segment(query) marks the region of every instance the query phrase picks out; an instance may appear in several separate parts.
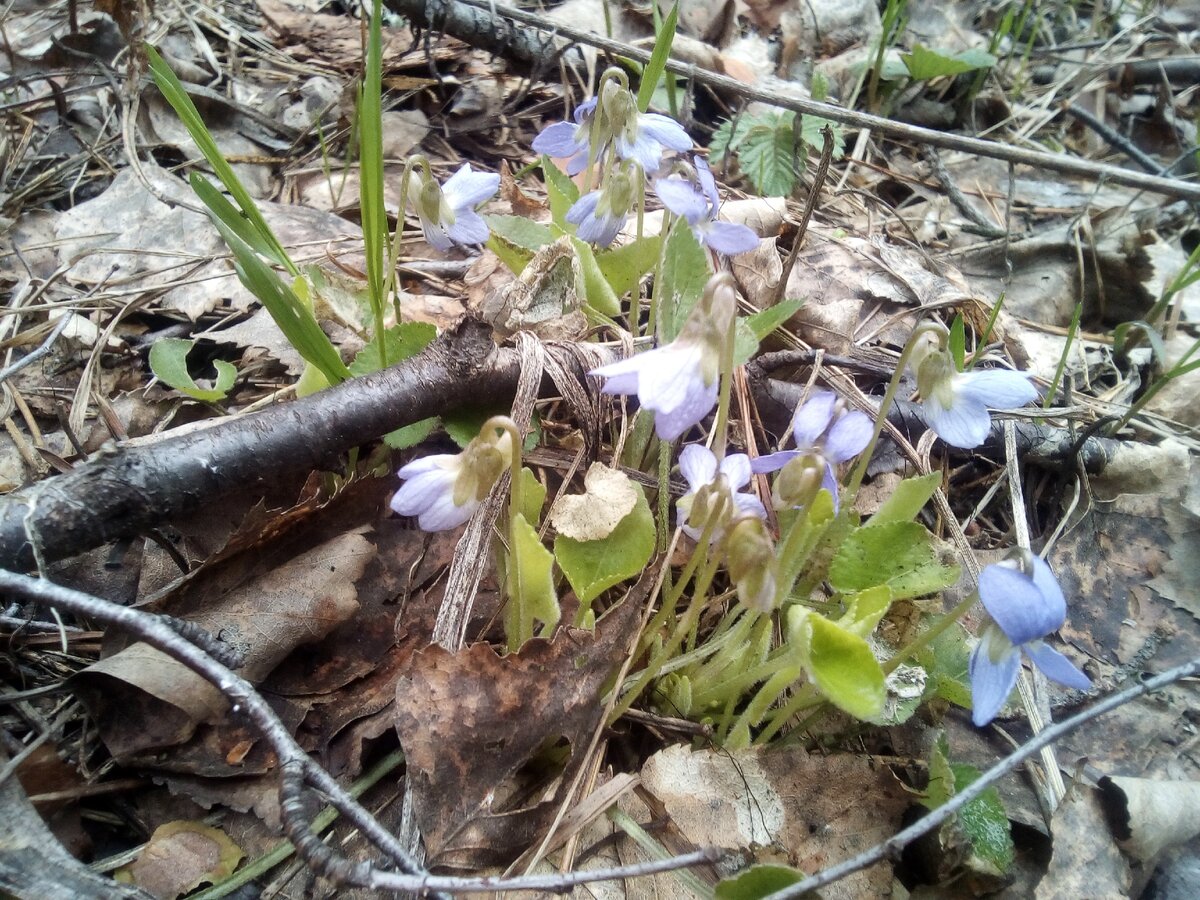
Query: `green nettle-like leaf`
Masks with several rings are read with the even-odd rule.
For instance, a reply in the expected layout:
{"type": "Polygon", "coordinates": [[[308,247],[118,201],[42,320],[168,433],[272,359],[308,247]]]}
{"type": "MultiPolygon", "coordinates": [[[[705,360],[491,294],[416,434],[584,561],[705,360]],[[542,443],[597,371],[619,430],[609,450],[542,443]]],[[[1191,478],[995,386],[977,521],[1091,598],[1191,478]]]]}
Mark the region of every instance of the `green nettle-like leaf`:
{"type": "Polygon", "coordinates": [[[655,290],[658,294],[665,341],[673,340],[678,334],[684,322],[702,295],[705,286],[712,273],[707,255],[696,239],[690,228],[677,221],[668,236],[662,271],[661,285],[656,284],[655,290]]]}
{"type": "Polygon", "coordinates": [[[553,222],[560,228],[573,233],[575,228],[566,222],[565,216],[570,207],[580,198],[579,190],[571,179],[547,157],[543,156],[541,162],[553,222]]]}
{"type": "Polygon", "coordinates": [[[792,122],[785,117],[778,116],[772,126],[756,126],[749,131],[738,148],[738,162],[742,173],[747,176],[762,196],[789,196],[795,186],[797,177],[792,122]]]}
{"type": "Polygon", "coordinates": [[[776,305],[748,316],[745,321],[759,342],[765,339],[795,315],[803,306],[807,298],[796,298],[789,300],[785,300],[776,305]]]}
{"type": "Polygon", "coordinates": [[[888,498],[870,519],[869,525],[874,526],[889,522],[911,522],[934,494],[941,483],[942,477],[941,472],[932,472],[926,475],[908,478],[899,483],[888,498]]]}
{"type": "MultiPolygon", "coordinates": [[[[1015,859],[1015,848],[1012,840],[1010,823],[998,791],[995,787],[990,787],[978,797],[964,805],[958,814],[959,824],[970,839],[974,854],[1000,875],[1006,874],[1015,859]]],[[[956,793],[964,790],[980,777],[980,771],[972,766],[964,764],[952,764],[956,793]]]]}
{"type": "Polygon", "coordinates": [[[572,236],[571,240],[577,255],[583,279],[587,307],[610,319],[621,314],[621,308],[618,296],[604,276],[591,245],[572,236]]]}
{"type": "Polygon", "coordinates": [[[802,881],[807,877],[805,873],[788,866],[773,864],[756,864],[734,876],[723,880],[717,884],[714,890],[714,900],[758,900],[780,890],[802,881]]]}
{"type": "MultiPolygon", "coordinates": [[[[436,337],[436,327],[430,323],[411,321],[390,327],[385,333],[385,344],[387,351],[387,359],[392,363],[408,359],[425,349],[436,337]]],[[[358,353],[348,369],[353,375],[360,376],[380,370],[383,364],[380,354],[378,340],[373,338],[358,353]]]]}
{"type": "Polygon", "coordinates": [[[803,115],[801,123],[801,139],[807,145],[815,149],[821,149],[824,145],[823,129],[827,126],[831,127],[833,138],[833,146],[832,159],[836,160],[841,159],[844,154],[845,143],[844,132],[839,124],[817,116],[803,115]]]}
{"type": "Polygon", "coordinates": [[[535,623],[541,622],[547,632],[556,625],[561,615],[552,577],[554,557],[542,544],[535,529],[529,524],[523,514],[518,513],[510,524],[510,543],[506,577],[508,601],[505,611],[505,623],[508,646],[514,650],[533,637],[535,623]]]}
{"type": "Polygon", "coordinates": [[[657,261],[661,248],[661,235],[644,236],[616,249],[595,254],[597,265],[616,296],[621,297],[636,289],[641,279],[652,270],[657,261]]]}
{"type": "Polygon", "coordinates": [[[607,537],[592,541],[578,541],[560,534],[554,541],[554,555],[581,603],[586,606],[604,591],[641,572],[654,551],[656,536],[654,519],[641,486],[635,484],[637,500],[633,510],[622,519],[607,537]]]}
{"type": "Polygon", "coordinates": [[[796,612],[805,615],[799,631],[806,668],[813,682],[825,698],[842,710],[860,719],[873,719],[882,711],[886,698],[883,670],[863,638],[817,614],[793,607],[796,612]]]}
{"type": "Polygon", "coordinates": [[[195,345],[195,341],[173,338],[164,338],[155,342],[150,351],[149,362],[152,372],[162,381],[178,391],[196,400],[204,402],[216,402],[226,397],[236,378],[237,370],[232,364],[222,360],[212,361],[217,373],[212,389],[202,388],[195,383],[187,367],[187,356],[195,345]]]}
{"type": "Polygon", "coordinates": [[[849,534],[837,552],[830,569],[829,580],[837,591],[850,593],[885,583],[892,591],[894,599],[914,597],[935,592],[955,583],[960,571],[957,564],[946,564],[941,561],[932,535],[920,524],[909,522],[891,522],[857,528],[849,534]]]}
{"type": "Polygon", "coordinates": [[[952,57],[940,54],[917,43],[910,53],[900,55],[909,75],[916,82],[946,76],[951,76],[994,66],[998,59],[991,54],[979,49],[965,51],[952,57]]]}
{"type": "Polygon", "coordinates": [[[500,237],[509,244],[514,247],[533,252],[550,243],[556,238],[550,227],[522,216],[504,215],[485,215],[484,218],[488,225],[491,233],[500,237]]]}
{"type": "Polygon", "coordinates": [[[440,418],[435,416],[418,421],[386,434],[383,438],[384,443],[391,448],[399,450],[407,449],[420,443],[426,439],[441,422],[440,418]]]}

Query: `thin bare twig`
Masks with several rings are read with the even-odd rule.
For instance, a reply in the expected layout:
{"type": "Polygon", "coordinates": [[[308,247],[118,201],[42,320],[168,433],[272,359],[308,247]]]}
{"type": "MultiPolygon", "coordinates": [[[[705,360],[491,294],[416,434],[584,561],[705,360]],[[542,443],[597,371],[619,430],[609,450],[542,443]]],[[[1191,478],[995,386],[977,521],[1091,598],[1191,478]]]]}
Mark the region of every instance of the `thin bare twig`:
{"type": "MultiPolygon", "coordinates": [[[[868,129],[895,139],[1009,161],[1048,171],[1071,174],[1194,201],[1200,200],[1200,185],[1177,179],[1164,178],[1067,155],[1031,150],[1002,143],[924,128],[812,100],[805,97],[751,87],[732,78],[668,59],[667,70],[728,94],[827,119],[855,128],[868,129]]],[[[479,9],[585,44],[643,63],[649,62],[649,52],[530,13],[490,0],[436,0],[441,7],[464,6],[479,9]]],[[[388,7],[405,15],[408,8],[424,5],[425,0],[387,0],[388,7]]],[[[469,42],[469,37],[453,35],[469,42]]]]}
{"type": "Polygon", "coordinates": [[[939,827],[995,783],[1046,747],[1090,721],[1140,697],[1181,680],[1200,673],[1200,656],[1120,693],[1111,695],[1091,708],[1059,723],[1052,725],[994,766],[946,803],[885,841],[849,860],[825,870],[783,890],[768,895],[766,900],[788,900],[802,896],[888,858],[896,859],[907,845],[919,837],[939,827]]]}
{"type": "Polygon", "coordinates": [[[797,259],[822,188],[827,177],[832,157],[834,142],[832,127],[827,124],[822,128],[823,146],[820,160],[807,201],[806,205],[789,253],[784,263],[781,276],[775,290],[771,306],[777,305],[783,300],[789,278],[797,259]]]}

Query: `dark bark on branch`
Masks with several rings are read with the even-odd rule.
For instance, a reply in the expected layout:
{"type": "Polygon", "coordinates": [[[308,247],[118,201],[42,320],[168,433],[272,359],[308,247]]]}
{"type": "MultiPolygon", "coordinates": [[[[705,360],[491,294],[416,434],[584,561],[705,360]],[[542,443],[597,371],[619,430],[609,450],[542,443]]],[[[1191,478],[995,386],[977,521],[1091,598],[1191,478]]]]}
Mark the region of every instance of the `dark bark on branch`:
{"type": "Polygon", "coordinates": [[[514,393],[519,372],[514,353],[495,349],[489,327],[470,323],[437,341],[418,356],[383,371],[355,379],[318,394],[147,445],[122,447],[62,475],[58,475],[0,499],[0,568],[28,570],[36,564],[32,540],[36,540],[43,562],[61,559],[116,539],[137,535],[165,521],[180,517],[232,494],[265,491],[286,476],[335,466],[338,455],[398,428],[470,404],[507,401],[514,393]]]}

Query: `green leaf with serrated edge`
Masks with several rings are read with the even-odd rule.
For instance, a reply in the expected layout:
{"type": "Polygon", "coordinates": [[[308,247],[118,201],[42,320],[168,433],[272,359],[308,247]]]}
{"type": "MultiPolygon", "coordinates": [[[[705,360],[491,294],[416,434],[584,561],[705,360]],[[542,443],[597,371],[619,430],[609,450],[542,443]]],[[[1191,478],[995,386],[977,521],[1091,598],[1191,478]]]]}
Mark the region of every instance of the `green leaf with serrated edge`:
{"type": "MultiPolygon", "coordinates": [[[[485,407],[465,406],[443,415],[443,425],[447,433],[460,448],[465,448],[474,438],[478,436],[483,425],[490,418],[497,415],[508,415],[511,411],[507,408],[489,406],[485,407]]],[[[542,432],[540,422],[535,418],[531,425],[530,432],[526,435],[523,450],[528,451],[539,443],[542,432]]]]}
{"type": "Polygon", "coordinates": [[[634,509],[622,519],[608,536],[600,540],[583,542],[560,535],[555,538],[554,551],[559,565],[580,601],[585,607],[604,591],[641,572],[653,553],[656,539],[655,522],[641,486],[634,484],[638,496],[634,509]]]}
{"type": "Polygon", "coordinates": [[[921,525],[909,522],[892,522],[857,528],[848,535],[839,548],[830,568],[829,581],[838,591],[849,593],[886,583],[892,590],[895,600],[932,593],[955,583],[960,575],[957,563],[948,565],[941,562],[931,534],[921,525]]]}
{"type": "Polygon", "coordinates": [[[303,358],[319,368],[332,385],[350,378],[350,373],[337,351],[321,329],[308,305],[271,269],[266,265],[255,251],[217,218],[212,218],[234,256],[235,269],[242,283],[266,308],[286,338],[303,358]]]}
{"type": "Polygon", "coordinates": [[[217,373],[212,389],[199,388],[188,371],[186,359],[196,342],[188,340],[173,338],[158,339],[152,346],[149,355],[149,362],[152,372],[162,381],[178,391],[198,401],[215,402],[225,398],[236,377],[237,371],[233,365],[223,360],[212,360],[217,373]]]}
{"type": "Polygon", "coordinates": [[[961,313],[955,316],[951,324],[947,341],[947,345],[955,364],[956,370],[962,372],[965,367],[965,322],[961,313]]]}
{"type": "Polygon", "coordinates": [[[981,50],[962,54],[952,57],[946,56],[917,44],[910,53],[900,54],[909,76],[916,81],[922,81],[940,77],[956,75],[993,66],[997,58],[981,50]]]}
{"type": "Polygon", "coordinates": [[[655,89],[663,75],[675,35],[678,18],[678,2],[676,2],[664,20],[656,36],[655,43],[651,56],[643,70],[637,98],[637,108],[640,113],[645,113],[649,107],[650,101],[655,89]]]}
{"type": "Polygon", "coordinates": [[[587,306],[603,315],[611,318],[620,315],[621,309],[618,298],[612,287],[605,278],[597,262],[592,246],[572,236],[571,240],[577,255],[583,280],[587,306]]]}
{"type": "Polygon", "coordinates": [[[541,622],[547,631],[557,624],[561,614],[553,582],[552,572],[554,557],[542,544],[535,530],[519,512],[510,523],[509,537],[510,541],[506,579],[508,602],[505,611],[505,623],[507,642],[510,649],[518,648],[533,636],[535,623],[541,622]]]}
{"type": "Polygon", "coordinates": [[[440,423],[440,418],[435,416],[421,420],[388,433],[384,436],[383,440],[386,445],[394,449],[401,450],[410,448],[424,441],[440,423]]]}
{"type": "Polygon", "coordinates": [[[847,610],[838,624],[866,639],[889,609],[893,599],[891,589],[886,585],[878,585],[844,598],[847,610]]]}
{"type": "Polygon", "coordinates": [[[522,216],[502,215],[485,215],[484,218],[492,234],[502,237],[506,242],[514,247],[533,252],[550,243],[555,239],[554,233],[550,227],[522,216]]]}
{"type": "Polygon", "coordinates": [[[524,466],[521,471],[521,511],[526,520],[536,525],[541,519],[541,513],[546,497],[547,489],[537,478],[534,471],[524,466]]]}
{"type": "Polygon", "coordinates": [[[641,279],[653,269],[657,261],[661,248],[661,235],[651,235],[640,238],[613,250],[597,252],[595,258],[601,272],[617,297],[621,297],[636,289],[641,279]]]}
{"type": "MultiPolygon", "coordinates": [[[[410,321],[388,328],[385,334],[387,358],[392,364],[411,358],[426,348],[436,337],[436,327],[429,323],[424,322],[410,321]]],[[[382,366],[378,341],[372,338],[358,353],[349,368],[353,375],[360,376],[380,370],[382,366]]]]}
{"type": "Polygon", "coordinates": [[[708,257],[689,227],[677,220],[668,235],[662,270],[661,285],[656,284],[664,342],[669,342],[676,337],[694,306],[700,298],[711,274],[708,257]]]}
{"type": "Polygon", "coordinates": [[[789,630],[801,640],[799,645],[806,669],[815,685],[824,697],[840,709],[860,719],[871,719],[882,711],[886,698],[886,691],[883,671],[866,641],[861,637],[816,613],[794,605],[789,610],[789,630]],[[793,625],[793,619],[800,619],[799,623],[793,625]]]}
{"type": "Polygon", "coordinates": [[[709,141],[710,161],[715,165],[722,164],[726,155],[737,151],[747,134],[754,128],[762,125],[766,122],[773,122],[774,118],[767,113],[766,117],[752,114],[744,114],[733,120],[723,120],[709,141]]]}
{"type": "Polygon", "coordinates": [[[955,777],[950,765],[948,755],[948,741],[944,731],[938,731],[930,751],[928,761],[928,780],[920,800],[921,804],[931,810],[944,805],[956,792],[955,777]]]}
{"type": "Polygon", "coordinates": [[[804,143],[818,152],[822,150],[824,145],[824,137],[823,130],[828,125],[832,131],[833,141],[832,160],[840,160],[844,154],[845,145],[844,132],[839,124],[817,116],[803,115],[801,119],[801,138],[804,143]]]}
{"type": "Polygon", "coordinates": [[[758,193],[765,197],[790,195],[796,183],[796,169],[792,122],[780,116],[773,127],[758,127],[751,129],[738,148],[738,162],[741,172],[752,182],[758,193]]]}
{"type": "Polygon", "coordinates": [[[791,867],[775,864],[756,864],[734,876],[723,880],[716,885],[713,896],[715,900],[757,900],[804,880],[808,875],[791,867]]]}
{"type": "MultiPolygon", "coordinates": [[[[387,358],[391,364],[413,357],[436,338],[436,327],[429,323],[413,321],[390,327],[385,333],[387,358]]],[[[382,366],[378,341],[372,338],[359,352],[349,367],[353,375],[360,376],[381,370],[382,366]]]]}
{"type": "Polygon", "coordinates": [[[745,321],[755,336],[760,342],[789,320],[802,308],[807,298],[797,298],[783,301],[778,304],[748,316],[745,321]]]}
{"type": "MultiPolygon", "coordinates": [[[[1011,834],[1011,826],[998,790],[993,786],[985,790],[981,795],[966,803],[958,813],[958,823],[970,840],[974,855],[981,859],[1000,876],[1007,873],[1015,859],[1015,849],[1011,834]]],[[[972,766],[952,763],[950,767],[953,773],[956,793],[963,791],[980,777],[980,771],[972,766]]]]}
{"type": "Polygon", "coordinates": [[[934,494],[943,479],[940,472],[933,472],[926,475],[911,477],[900,482],[868,522],[868,527],[891,522],[911,522],[934,494]]]}
{"type": "Polygon", "coordinates": [[[541,162],[553,222],[560,228],[573,233],[576,227],[566,222],[565,215],[570,208],[579,198],[579,190],[571,179],[547,157],[543,155],[541,162]]]}

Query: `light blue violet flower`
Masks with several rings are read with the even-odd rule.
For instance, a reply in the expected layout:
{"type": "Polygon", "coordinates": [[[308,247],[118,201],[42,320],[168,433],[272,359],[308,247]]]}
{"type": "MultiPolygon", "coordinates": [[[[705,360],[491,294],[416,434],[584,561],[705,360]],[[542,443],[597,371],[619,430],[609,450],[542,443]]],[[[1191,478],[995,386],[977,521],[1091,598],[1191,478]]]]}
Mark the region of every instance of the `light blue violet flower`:
{"type": "Polygon", "coordinates": [[[1090,688],[1091,681],[1063,655],[1045,644],[1041,639],[1062,626],[1066,616],[1065,598],[1048,565],[1038,557],[1028,553],[1024,572],[1018,559],[1013,559],[987,566],[980,575],[978,587],[979,598],[991,617],[970,657],[968,669],[972,688],[974,725],[982,727],[998,714],[1016,683],[1023,653],[1051,680],[1070,688],[1084,690],[1090,688]]]}
{"type": "Polygon", "coordinates": [[[804,456],[817,456],[824,465],[824,474],[821,486],[832,494],[835,510],[838,503],[838,486],[834,466],[846,461],[859,454],[870,441],[873,430],[871,418],[859,411],[847,411],[836,395],[830,391],[818,390],[797,410],[792,423],[792,432],[797,449],[780,451],[756,458],[752,463],[754,473],[775,472],[792,460],[804,456]]]}
{"type": "Polygon", "coordinates": [[[465,245],[479,244],[488,241],[489,229],[475,209],[495,194],[499,187],[500,175],[492,173],[473,172],[469,163],[464,165],[442,185],[419,169],[413,171],[408,192],[410,203],[417,215],[426,241],[438,251],[445,252],[456,244],[465,245]]]}
{"type": "Polygon", "coordinates": [[[507,432],[501,431],[498,436],[493,432],[475,437],[460,454],[439,454],[416,459],[398,470],[399,477],[406,480],[391,500],[391,508],[400,515],[418,517],[418,525],[423,531],[432,532],[450,530],[466,522],[473,514],[501,474],[511,463],[512,441],[507,432]]]}
{"type": "Polygon", "coordinates": [[[636,100],[623,81],[623,75],[611,77],[605,73],[597,96],[579,105],[573,113],[574,124],[566,121],[550,124],[533,140],[532,147],[536,152],[556,158],[568,158],[566,173],[572,176],[582,172],[589,162],[598,163],[612,148],[620,160],[635,160],[647,173],[657,169],[665,149],[680,151],[690,150],[693,144],[685,129],[669,116],[638,112],[636,100]]]}
{"type": "Polygon", "coordinates": [[[982,444],[989,433],[991,421],[988,408],[1015,409],[1035,400],[1039,394],[1026,373],[1000,369],[964,372],[957,371],[952,358],[945,346],[945,334],[932,330],[920,336],[913,350],[910,364],[916,377],[926,421],[929,427],[948,444],[968,450],[982,444]]]}
{"type": "Polygon", "coordinates": [[[637,199],[637,185],[642,178],[635,163],[624,163],[614,168],[600,189],[582,196],[566,213],[565,220],[578,226],[576,235],[582,240],[604,246],[611,244],[627,220],[637,199]]]}
{"type": "Polygon", "coordinates": [[[598,99],[594,97],[577,106],[572,114],[576,124],[565,121],[549,125],[532,141],[532,148],[538,153],[550,157],[567,159],[566,172],[572,176],[580,173],[587,166],[588,152],[598,99]]]}
{"type": "Polygon", "coordinates": [[[659,179],[654,182],[655,191],[666,208],[687,222],[700,243],[719,253],[729,256],[748,252],[759,247],[759,236],[750,228],[742,224],[716,221],[720,201],[714,176],[704,158],[695,157],[695,180],[675,176],[659,179]]]}
{"type": "MultiPolygon", "coordinates": [[[[749,457],[743,453],[729,454],[718,464],[714,453],[702,444],[690,444],[682,449],[679,461],[680,469],[689,486],[689,490],[677,502],[680,526],[685,533],[694,540],[700,539],[705,523],[690,524],[689,520],[698,492],[707,487],[714,487],[719,477],[723,478],[733,504],[729,517],[731,522],[746,516],[766,517],[766,511],[761,501],[751,493],[741,492],[750,482],[752,475],[749,457]]],[[[715,527],[711,534],[711,541],[715,542],[723,536],[724,527],[715,527]]]]}
{"type": "Polygon", "coordinates": [[[621,395],[636,394],[642,407],[654,412],[656,433],[662,440],[674,440],[705,417],[717,403],[721,348],[734,324],[737,299],[729,273],[720,273],[710,279],[701,298],[690,313],[677,338],[669,344],[593,370],[589,374],[606,378],[602,393],[621,395]]]}

